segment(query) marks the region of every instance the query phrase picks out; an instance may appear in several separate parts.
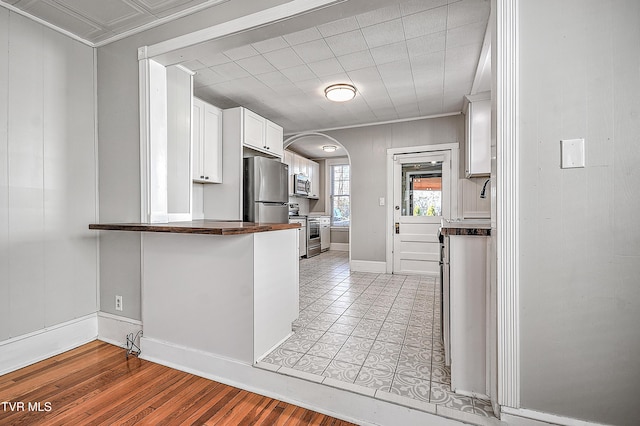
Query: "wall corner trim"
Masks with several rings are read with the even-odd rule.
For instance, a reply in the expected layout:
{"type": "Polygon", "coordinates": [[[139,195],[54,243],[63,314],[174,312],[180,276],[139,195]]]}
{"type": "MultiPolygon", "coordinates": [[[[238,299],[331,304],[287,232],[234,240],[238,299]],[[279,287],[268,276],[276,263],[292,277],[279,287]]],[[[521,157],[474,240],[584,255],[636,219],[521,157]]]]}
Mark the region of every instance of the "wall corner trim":
{"type": "Polygon", "coordinates": [[[126,347],[126,336],[131,333],[136,334],[137,332],[142,330],[142,321],[136,320],[104,312],[98,312],[97,316],[98,322],[98,339],[105,342],[121,347],[126,347]]]}
{"type": "Polygon", "coordinates": [[[96,312],[88,315],[38,330],[33,332],[0,342],[0,375],[5,374],[54,356],[95,340],[98,334],[98,322],[96,312]]]}
{"type": "Polygon", "coordinates": [[[354,260],[350,260],[350,268],[352,272],[378,273],[386,273],[386,262],[382,261],[374,261],[354,260]]]}
{"type": "Polygon", "coordinates": [[[518,10],[519,0],[496,0],[496,25],[495,72],[497,173],[496,180],[497,271],[498,349],[498,403],[502,406],[520,408],[520,374],[519,271],[519,76],[519,55],[518,10]]]}
{"type": "Polygon", "coordinates": [[[537,411],[529,409],[518,408],[514,408],[507,406],[502,406],[501,409],[502,414],[501,419],[509,423],[516,423],[508,421],[510,416],[538,421],[553,424],[568,426],[604,426],[603,424],[562,416],[550,413],[537,411]]]}

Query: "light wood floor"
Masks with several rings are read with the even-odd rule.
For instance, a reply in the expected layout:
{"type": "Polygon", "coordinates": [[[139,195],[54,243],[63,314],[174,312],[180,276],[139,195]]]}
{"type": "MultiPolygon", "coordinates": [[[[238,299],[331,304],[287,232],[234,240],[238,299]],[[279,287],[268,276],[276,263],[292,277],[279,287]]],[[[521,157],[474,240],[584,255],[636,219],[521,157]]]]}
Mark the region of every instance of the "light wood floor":
{"type": "Polygon", "coordinates": [[[0,425],[125,425],[138,424],[161,425],[191,424],[202,425],[352,425],[347,422],[292,405],[133,357],[127,360],[123,349],[100,341],[95,341],[75,349],[0,377],[0,425]],[[6,402],[24,402],[24,411],[14,404],[11,408],[6,402]],[[29,412],[28,403],[39,403],[41,411],[34,411],[34,404],[29,412]]]}

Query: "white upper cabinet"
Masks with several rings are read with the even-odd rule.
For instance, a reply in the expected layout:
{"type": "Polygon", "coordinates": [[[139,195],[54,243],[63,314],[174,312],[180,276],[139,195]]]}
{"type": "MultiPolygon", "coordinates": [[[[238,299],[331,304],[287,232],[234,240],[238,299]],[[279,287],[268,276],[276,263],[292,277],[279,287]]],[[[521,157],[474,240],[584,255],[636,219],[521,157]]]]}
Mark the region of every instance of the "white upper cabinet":
{"type": "Polygon", "coordinates": [[[224,111],[229,115],[237,115],[240,126],[237,130],[240,132],[243,146],[274,157],[282,158],[283,154],[283,129],[278,125],[243,107],[238,107],[224,111]]]}
{"type": "Polygon", "coordinates": [[[266,120],[262,117],[249,110],[242,108],[244,115],[244,136],[243,145],[262,151],[266,149],[265,139],[266,141],[266,120]]]}
{"type": "Polygon", "coordinates": [[[293,188],[294,163],[294,158],[295,154],[288,150],[284,150],[283,157],[283,162],[288,165],[288,193],[290,196],[294,195],[293,188]]]}
{"type": "Polygon", "coordinates": [[[491,103],[490,92],[484,92],[479,94],[467,96],[468,104],[466,111],[465,130],[465,140],[466,156],[465,171],[466,177],[474,177],[489,176],[491,171],[491,103]]]}
{"type": "Polygon", "coordinates": [[[265,145],[266,149],[276,156],[281,157],[283,156],[283,128],[272,122],[266,119],[266,136],[265,145]]]}
{"type": "Polygon", "coordinates": [[[218,108],[199,99],[194,97],[193,102],[193,146],[192,150],[193,156],[192,177],[194,182],[203,183],[222,183],[222,111],[218,108]]]}
{"type": "Polygon", "coordinates": [[[319,189],[320,184],[319,169],[319,165],[316,161],[309,160],[308,162],[309,178],[311,182],[311,187],[309,195],[309,198],[318,199],[320,194],[319,189]]]}

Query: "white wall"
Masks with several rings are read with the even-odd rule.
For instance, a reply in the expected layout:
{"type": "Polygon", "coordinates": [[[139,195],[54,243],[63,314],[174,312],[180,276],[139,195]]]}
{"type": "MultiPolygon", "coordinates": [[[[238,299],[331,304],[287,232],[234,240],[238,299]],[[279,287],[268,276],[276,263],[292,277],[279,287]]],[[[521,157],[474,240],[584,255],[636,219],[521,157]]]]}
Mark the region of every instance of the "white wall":
{"type": "Polygon", "coordinates": [[[637,403],[640,380],[640,222],[637,217],[640,206],[640,47],[640,2],[633,0],[604,1],[600,0],[521,0],[520,17],[520,137],[520,234],[521,404],[524,408],[609,424],[638,424],[637,403]],[[585,138],[587,163],[584,169],[560,169],[560,139],[585,138]]]}
{"type": "Polygon", "coordinates": [[[88,229],[88,224],[97,221],[97,208],[94,124],[94,74],[93,49],[0,7],[0,341],[35,331],[95,312],[97,308],[97,235],[88,229]]]}
{"type": "Polygon", "coordinates": [[[332,131],[325,133],[339,141],[348,151],[351,162],[351,260],[386,262],[386,237],[389,232],[386,222],[386,206],[379,206],[379,197],[387,197],[386,152],[387,148],[391,148],[448,143],[459,143],[464,146],[464,121],[461,115],[440,118],[332,131]]]}
{"type": "MultiPolygon", "coordinates": [[[[98,85],[99,159],[100,189],[100,222],[140,222],[140,154],[138,68],[137,49],[142,46],[149,45],[201,29],[286,2],[286,0],[264,0],[260,2],[227,2],[107,45],[97,49],[98,85]]],[[[140,320],[140,237],[137,233],[115,232],[103,232],[100,241],[100,310],[134,319],[140,320]],[[116,294],[123,295],[124,311],[115,311],[114,298],[116,294]]]]}

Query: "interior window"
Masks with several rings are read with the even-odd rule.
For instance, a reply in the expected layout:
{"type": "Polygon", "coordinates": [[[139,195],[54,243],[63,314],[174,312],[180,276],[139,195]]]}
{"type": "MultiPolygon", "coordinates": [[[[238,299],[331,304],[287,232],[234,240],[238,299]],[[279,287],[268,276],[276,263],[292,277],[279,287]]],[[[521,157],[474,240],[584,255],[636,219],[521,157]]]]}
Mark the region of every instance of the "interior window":
{"type": "Polygon", "coordinates": [[[332,226],[341,226],[348,227],[350,222],[350,165],[332,165],[331,168],[331,222],[332,226]]]}

